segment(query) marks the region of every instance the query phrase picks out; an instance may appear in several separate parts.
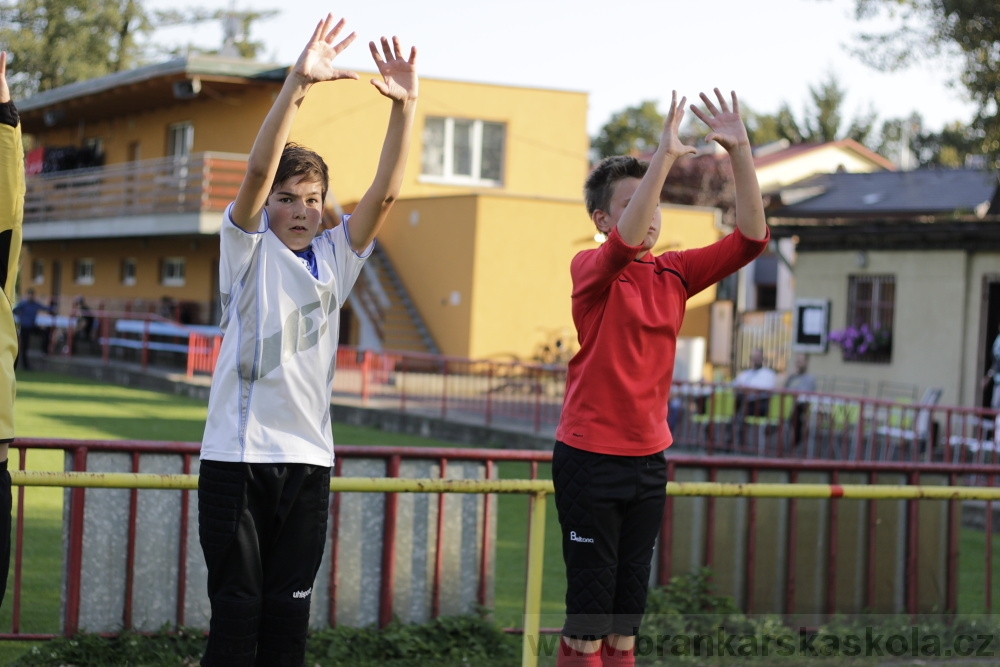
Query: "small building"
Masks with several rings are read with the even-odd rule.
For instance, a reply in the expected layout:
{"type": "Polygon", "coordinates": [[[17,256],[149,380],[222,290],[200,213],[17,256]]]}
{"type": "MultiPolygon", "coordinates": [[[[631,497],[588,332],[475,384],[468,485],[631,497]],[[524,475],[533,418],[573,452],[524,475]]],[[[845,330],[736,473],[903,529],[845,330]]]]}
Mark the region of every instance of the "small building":
{"type": "Polygon", "coordinates": [[[817,375],[855,377],[874,389],[881,381],[942,388],[941,403],[976,407],[987,404],[981,382],[989,361],[989,349],[1000,324],[1000,197],[997,173],[968,169],[927,169],[918,171],[820,174],[781,188],[776,193],[767,217],[774,237],[793,240],[797,252],[794,267],[795,297],[829,302],[828,330],[864,325],[881,332],[878,348],[853,354],[834,344],[814,355],[810,370],[817,375]]]}

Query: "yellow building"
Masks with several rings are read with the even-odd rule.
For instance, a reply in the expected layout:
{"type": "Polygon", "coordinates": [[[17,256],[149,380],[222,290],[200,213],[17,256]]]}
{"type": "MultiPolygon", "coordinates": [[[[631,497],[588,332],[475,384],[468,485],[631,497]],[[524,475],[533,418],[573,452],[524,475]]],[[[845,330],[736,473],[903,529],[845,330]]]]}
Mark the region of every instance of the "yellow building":
{"type": "MultiPolygon", "coordinates": [[[[595,245],[580,193],[588,168],[587,99],[584,93],[423,78],[416,127],[400,198],[379,238],[379,253],[353,291],[342,337],[347,342],[378,348],[427,350],[455,356],[532,358],[553,341],[571,342],[569,261],[576,252],[595,245]]],[[[181,305],[184,318],[203,323],[217,321],[218,232],[223,208],[236,194],[251,143],[284,78],[285,69],[249,61],[193,56],[58,88],[19,102],[25,134],[30,135],[22,291],[29,282],[41,298],[55,297],[64,312],[75,294],[106,310],[156,309],[163,296],[181,305]]],[[[328,83],[314,87],[298,115],[291,139],[318,150],[330,165],[331,195],[349,212],[374,176],[390,105],[360,74],[360,80],[328,83]]],[[[703,245],[719,238],[715,210],[667,208],[662,247],[703,245]]],[[[714,298],[714,287],[692,304],[685,334],[707,336],[707,303],[714,298]]]]}

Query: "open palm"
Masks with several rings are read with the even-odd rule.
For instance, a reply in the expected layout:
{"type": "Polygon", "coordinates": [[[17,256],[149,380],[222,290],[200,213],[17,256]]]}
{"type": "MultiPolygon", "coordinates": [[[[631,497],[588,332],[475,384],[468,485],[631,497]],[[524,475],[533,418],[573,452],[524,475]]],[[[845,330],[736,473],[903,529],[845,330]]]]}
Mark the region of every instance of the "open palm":
{"type": "Polygon", "coordinates": [[[358,75],[353,71],[337,69],[333,63],[334,59],[353,42],[356,36],[353,32],[339,42],[335,42],[346,22],[343,18],[334,25],[332,14],[328,14],[326,18],[318,24],[309,42],[295,63],[293,71],[306,83],[313,83],[343,79],[357,79],[358,75]]]}
{"type": "Polygon", "coordinates": [[[711,132],[706,138],[707,141],[715,141],[728,151],[742,145],[749,145],[749,140],[745,125],[740,116],[738,99],[735,92],[731,93],[732,104],[731,108],[717,87],[714,91],[719,103],[718,108],[704,92],[700,96],[708,113],[691,104],[691,111],[710,128],[711,132]]]}
{"type": "Polygon", "coordinates": [[[415,65],[416,55],[416,47],[411,47],[408,59],[403,57],[399,39],[393,36],[391,48],[389,41],[385,36],[381,38],[382,54],[374,42],[369,43],[371,52],[379,71],[382,76],[382,80],[372,79],[371,83],[385,96],[396,101],[403,102],[416,99],[418,94],[418,78],[415,65]]]}

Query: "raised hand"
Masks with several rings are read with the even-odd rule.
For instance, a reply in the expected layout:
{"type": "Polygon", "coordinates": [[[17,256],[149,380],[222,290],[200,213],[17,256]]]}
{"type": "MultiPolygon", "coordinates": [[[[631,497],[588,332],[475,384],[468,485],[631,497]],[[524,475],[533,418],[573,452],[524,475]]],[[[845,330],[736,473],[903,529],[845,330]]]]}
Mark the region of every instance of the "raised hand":
{"type": "Polygon", "coordinates": [[[11,100],[10,92],[8,86],[6,76],[6,66],[7,56],[6,52],[0,51],[0,103],[5,103],[11,100]]]}
{"type": "Polygon", "coordinates": [[[415,65],[416,53],[416,47],[411,47],[408,59],[403,57],[399,39],[393,36],[391,49],[387,37],[381,37],[381,44],[384,55],[380,54],[376,42],[370,42],[369,46],[374,60],[384,80],[371,79],[371,83],[378,89],[381,94],[395,101],[402,102],[416,99],[418,94],[418,78],[415,65]]]}
{"type": "Polygon", "coordinates": [[[735,93],[731,91],[732,109],[717,87],[714,91],[719,103],[718,109],[705,93],[701,93],[700,97],[704,103],[708,113],[691,104],[691,111],[712,130],[706,137],[706,141],[715,141],[729,152],[741,146],[749,148],[749,140],[745,125],[740,116],[738,99],[735,93]]]}
{"type": "Polygon", "coordinates": [[[667,154],[676,159],[684,155],[696,153],[696,149],[681,142],[679,138],[679,130],[684,114],[684,105],[687,97],[682,97],[678,104],[676,89],[672,93],[671,103],[665,120],[660,142],[660,147],[666,150],[667,154]]]}
{"type": "Polygon", "coordinates": [[[357,35],[353,32],[339,42],[335,43],[346,22],[343,18],[334,25],[332,14],[328,14],[326,18],[318,23],[310,40],[294,65],[292,72],[307,84],[342,79],[359,79],[358,75],[352,71],[335,68],[332,63],[335,57],[350,45],[357,35]]]}

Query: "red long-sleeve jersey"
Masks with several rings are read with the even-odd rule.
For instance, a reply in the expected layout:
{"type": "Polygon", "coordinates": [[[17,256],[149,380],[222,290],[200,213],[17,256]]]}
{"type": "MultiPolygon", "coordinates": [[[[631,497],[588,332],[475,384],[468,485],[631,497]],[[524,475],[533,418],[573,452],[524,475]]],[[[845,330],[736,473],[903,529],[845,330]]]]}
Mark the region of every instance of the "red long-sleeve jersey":
{"type": "Polygon", "coordinates": [[[762,241],[748,239],[738,229],[710,246],[634,259],[641,246],[628,246],[614,228],[600,248],[579,252],[570,264],[573,285],[572,312],[580,349],[569,363],[564,402],[555,438],[571,446],[595,453],[640,457],[661,451],[673,442],[665,418],[672,379],[677,337],[683,320],[687,299],[752,261],[766,249],[770,233],[762,241]]]}

